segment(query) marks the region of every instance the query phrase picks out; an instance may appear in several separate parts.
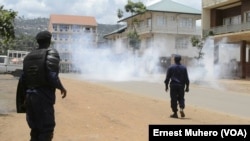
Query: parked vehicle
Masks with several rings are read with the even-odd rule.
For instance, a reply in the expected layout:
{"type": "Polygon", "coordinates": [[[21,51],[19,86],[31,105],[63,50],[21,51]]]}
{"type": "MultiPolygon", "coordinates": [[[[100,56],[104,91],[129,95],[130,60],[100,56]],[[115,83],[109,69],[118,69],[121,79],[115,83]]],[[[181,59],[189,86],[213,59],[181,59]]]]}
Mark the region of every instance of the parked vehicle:
{"type": "Polygon", "coordinates": [[[24,57],[30,52],[24,51],[12,50],[8,50],[8,51],[7,55],[0,55],[0,74],[11,74],[15,76],[19,76],[22,71],[23,65],[23,61],[24,57]]]}

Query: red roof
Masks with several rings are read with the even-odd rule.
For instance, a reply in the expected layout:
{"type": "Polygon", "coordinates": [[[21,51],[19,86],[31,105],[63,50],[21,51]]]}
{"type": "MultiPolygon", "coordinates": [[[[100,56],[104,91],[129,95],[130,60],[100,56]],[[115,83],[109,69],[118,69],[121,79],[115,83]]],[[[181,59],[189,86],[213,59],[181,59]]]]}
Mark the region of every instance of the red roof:
{"type": "Polygon", "coordinates": [[[68,15],[59,15],[54,14],[50,15],[50,27],[53,24],[65,24],[78,25],[93,26],[97,26],[97,23],[95,18],[90,16],[84,16],[68,15]]]}

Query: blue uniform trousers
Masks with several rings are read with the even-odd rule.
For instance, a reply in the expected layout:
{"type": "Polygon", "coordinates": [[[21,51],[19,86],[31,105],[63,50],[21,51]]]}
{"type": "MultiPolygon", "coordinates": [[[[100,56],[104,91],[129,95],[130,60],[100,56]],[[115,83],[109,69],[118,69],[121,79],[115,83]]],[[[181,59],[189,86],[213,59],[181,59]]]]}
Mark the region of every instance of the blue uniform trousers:
{"type": "Polygon", "coordinates": [[[54,108],[54,104],[52,103],[47,99],[46,98],[43,93],[40,93],[36,91],[34,92],[28,92],[26,95],[26,100],[27,108],[26,115],[26,119],[31,130],[30,134],[31,136],[31,140],[29,141],[51,141],[53,137],[53,133],[55,126],[54,108]]]}
{"type": "Polygon", "coordinates": [[[178,105],[179,103],[179,107],[182,109],[186,108],[185,107],[185,103],[184,94],[185,94],[184,90],[184,86],[180,85],[170,85],[170,91],[171,103],[171,107],[173,112],[177,112],[178,110],[178,105]]]}

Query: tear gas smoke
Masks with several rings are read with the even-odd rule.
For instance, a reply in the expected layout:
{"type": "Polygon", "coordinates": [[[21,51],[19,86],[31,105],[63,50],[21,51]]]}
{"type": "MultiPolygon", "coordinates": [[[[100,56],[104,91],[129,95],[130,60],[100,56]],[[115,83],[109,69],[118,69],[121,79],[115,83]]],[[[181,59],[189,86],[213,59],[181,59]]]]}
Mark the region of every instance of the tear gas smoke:
{"type": "Polygon", "coordinates": [[[199,83],[206,82],[210,87],[222,89],[224,88],[218,84],[215,80],[226,78],[234,78],[238,77],[240,56],[240,45],[238,44],[231,44],[227,43],[227,38],[223,38],[221,41],[216,44],[215,44],[213,39],[208,37],[204,43],[203,50],[204,54],[205,53],[202,59],[197,63],[198,62],[193,62],[188,68],[190,76],[191,81],[195,83],[199,83]],[[215,46],[218,46],[218,52],[216,51],[215,50],[215,46]],[[215,60],[217,60],[217,63],[215,63],[215,60]]]}
{"type": "MultiPolygon", "coordinates": [[[[85,45],[81,48],[74,49],[72,52],[73,60],[74,64],[80,71],[83,79],[100,80],[123,81],[137,80],[152,81],[157,81],[162,83],[165,78],[165,73],[159,65],[159,57],[162,56],[162,48],[156,48],[150,47],[144,50],[143,56],[137,52],[134,52],[126,47],[120,40],[113,44],[115,46],[98,48],[89,45],[85,45]]],[[[188,64],[188,69],[189,75],[191,82],[210,81],[218,79],[228,75],[232,75],[230,70],[226,69],[225,66],[229,66],[235,70],[236,66],[231,67],[233,66],[232,60],[239,61],[239,46],[236,44],[226,44],[226,39],[223,39],[219,44],[219,63],[214,64],[214,60],[218,59],[214,54],[214,43],[213,39],[209,38],[204,43],[203,51],[204,53],[203,59],[198,63],[202,65],[197,65],[197,60],[195,63],[195,60],[188,64]]],[[[175,52],[171,53],[166,51],[166,56],[170,56],[175,52]]],[[[158,46],[166,47],[165,50],[168,50],[168,46],[164,44],[158,46]]],[[[159,42],[155,39],[154,40],[157,44],[165,42],[159,42]]]]}
{"type": "MultiPolygon", "coordinates": [[[[100,80],[123,81],[143,79],[143,78],[154,75],[154,73],[158,71],[157,65],[158,57],[157,51],[148,51],[146,50],[144,56],[138,56],[138,52],[134,52],[129,49],[122,44],[118,43],[114,43],[116,44],[112,47],[104,47],[98,48],[90,46],[84,46],[83,48],[79,48],[73,51],[73,60],[74,64],[80,71],[83,79],[100,80]]],[[[151,78],[151,80],[153,79],[155,78],[151,78]]]]}

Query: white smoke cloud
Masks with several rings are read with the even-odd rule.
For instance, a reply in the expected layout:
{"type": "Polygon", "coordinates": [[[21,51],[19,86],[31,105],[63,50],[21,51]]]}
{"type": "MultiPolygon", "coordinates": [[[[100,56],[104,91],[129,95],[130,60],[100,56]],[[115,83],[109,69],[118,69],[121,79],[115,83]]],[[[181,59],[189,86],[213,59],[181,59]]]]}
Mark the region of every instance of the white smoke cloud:
{"type": "MultiPolygon", "coordinates": [[[[72,53],[74,65],[80,69],[82,75],[87,79],[105,80],[124,81],[139,79],[145,79],[150,76],[165,75],[165,73],[159,65],[159,58],[162,56],[170,56],[176,52],[167,52],[167,50],[171,50],[169,46],[165,45],[166,42],[161,39],[154,39],[158,47],[150,47],[144,49],[143,54],[135,53],[125,45],[123,44],[121,40],[117,40],[113,45],[113,47],[103,47],[99,48],[88,45],[82,45],[82,48],[76,47],[72,53]]],[[[193,62],[188,64],[188,70],[190,79],[192,82],[207,81],[212,81],[221,78],[229,76],[233,76],[233,68],[236,68],[233,63],[232,60],[239,62],[239,45],[235,44],[226,44],[226,38],[218,43],[219,49],[219,60],[218,64],[214,64],[214,60],[216,60],[214,53],[214,42],[212,38],[208,38],[204,43],[203,52],[205,53],[204,58],[200,60],[199,65],[197,61],[193,58],[193,62]]],[[[190,54],[192,54],[193,50],[190,50],[190,54]]],[[[88,36],[87,38],[91,40],[88,36]]]]}
{"type": "Polygon", "coordinates": [[[240,61],[240,45],[238,44],[231,44],[227,43],[227,38],[224,38],[216,44],[212,38],[207,38],[207,39],[204,43],[203,50],[204,54],[204,58],[200,61],[201,66],[197,65],[197,62],[195,62],[191,65],[188,67],[190,76],[190,80],[194,83],[201,83],[206,82],[207,85],[214,88],[223,89],[223,86],[219,85],[218,81],[216,80],[227,78],[235,78],[239,77],[239,65],[238,65],[240,61]],[[215,46],[219,46],[218,55],[215,56],[215,46]],[[213,62],[218,59],[218,60],[217,64],[213,62]]]}
{"type": "MultiPolygon", "coordinates": [[[[160,70],[158,65],[159,61],[159,51],[155,50],[151,48],[145,50],[143,55],[139,55],[138,51],[134,52],[125,45],[118,39],[113,45],[113,47],[105,47],[105,46],[97,48],[87,44],[80,47],[75,46],[72,52],[73,61],[74,65],[80,70],[82,78],[84,79],[101,80],[124,81],[143,79],[149,76],[153,76],[154,74],[158,74],[160,70]]],[[[87,36],[86,39],[91,39],[87,36]]]]}

